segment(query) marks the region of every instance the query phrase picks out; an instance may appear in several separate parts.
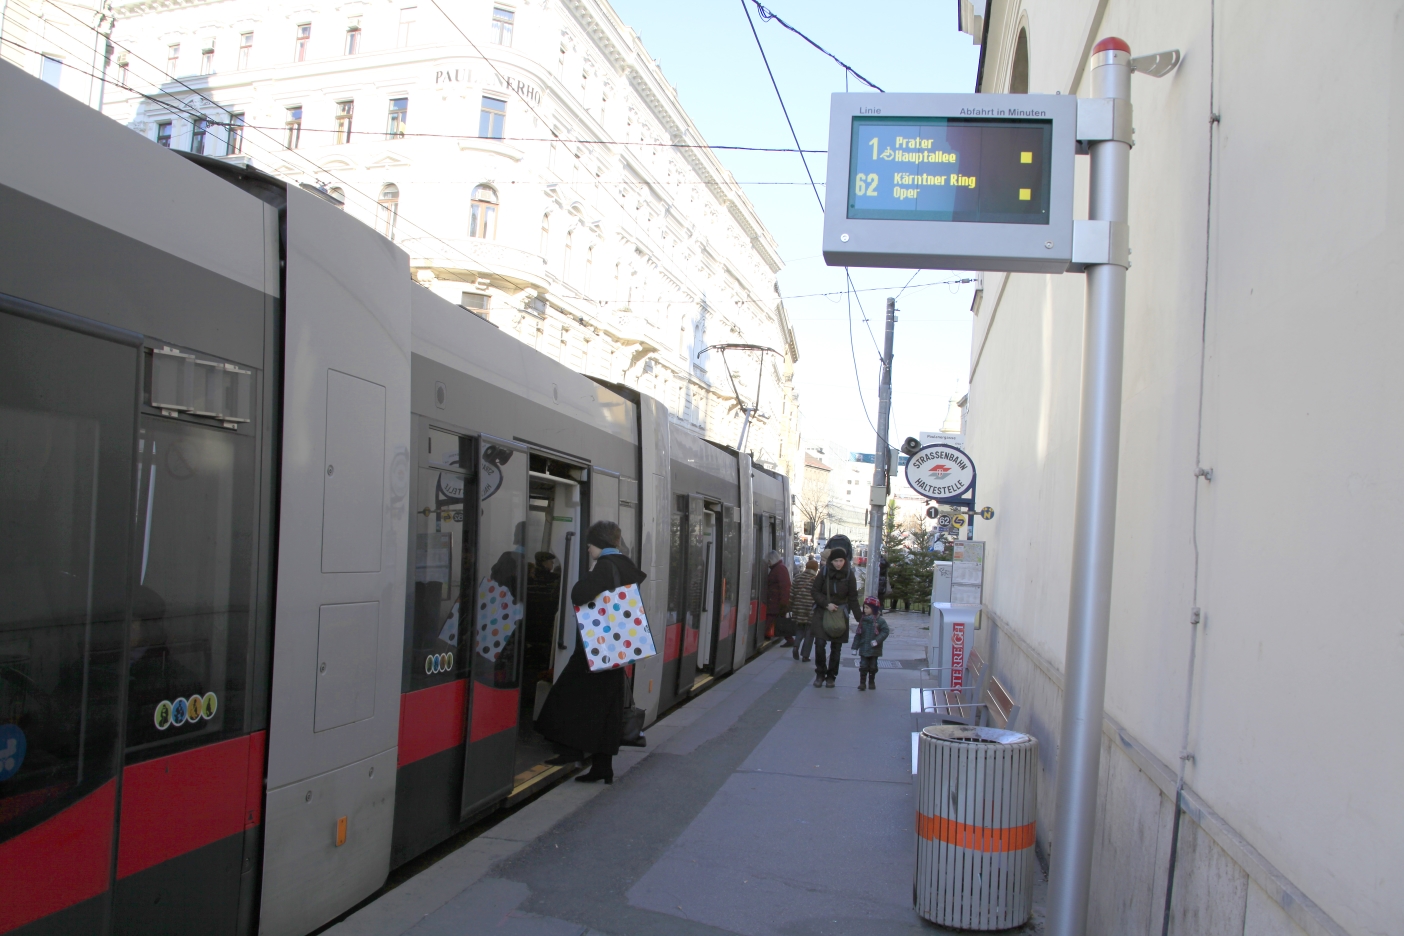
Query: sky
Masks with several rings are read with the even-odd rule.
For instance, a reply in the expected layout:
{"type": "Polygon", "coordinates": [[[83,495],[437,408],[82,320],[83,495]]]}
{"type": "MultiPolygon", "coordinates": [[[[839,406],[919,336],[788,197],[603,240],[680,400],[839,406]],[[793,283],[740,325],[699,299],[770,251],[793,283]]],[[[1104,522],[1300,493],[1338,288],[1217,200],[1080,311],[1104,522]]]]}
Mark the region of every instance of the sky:
{"type": "MultiPolygon", "coordinates": [[[[879,370],[885,301],[912,282],[898,300],[890,439],[894,445],[910,434],[940,429],[951,397],[964,394],[969,370],[973,285],[943,285],[971,273],[857,268],[850,270],[855,287],[850,344],[844,269],[826,267],[821,254],[822,212],[798,154],[718,151],[778,244],[785,265],[778,279],[801,351],[795,379],[800,398],[803,445],[867,452],[875,450],[879,370]]],[[[622,19],[638,33],[709,144],[794,147],[791,135],[747,20],[741,0],[609,0],[622,19]]],[[[980,49],[956,29],[956,0],[886,0],[861,4],[847,0],[767,0],[767,8],[887,92],[971,92],[980,49]]],[[[761,21],[752,2],[749,10],[800,143],[807,149],[826,149],[830,93],[845,90],[844,69],[778,23],[761,21]]],[[[805,156],[821,196],[825,191],[826,157],[822,153],[805,156]]],[[[870,90],[850,76],[848,90],[870,90]]]]}

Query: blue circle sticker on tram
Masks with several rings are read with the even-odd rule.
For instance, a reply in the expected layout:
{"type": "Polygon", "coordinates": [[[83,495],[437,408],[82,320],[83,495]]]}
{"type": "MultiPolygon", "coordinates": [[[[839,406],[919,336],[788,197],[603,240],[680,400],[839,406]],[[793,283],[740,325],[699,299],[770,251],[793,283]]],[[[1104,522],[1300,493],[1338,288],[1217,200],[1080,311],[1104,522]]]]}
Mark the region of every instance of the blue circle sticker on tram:
{"type": "Polygon", "coordinates": [[[18,772],[23,763],[27,747],[26,739],[22,730],[15,724],[0,725],[0,781],[7,780],[18,772]]]}

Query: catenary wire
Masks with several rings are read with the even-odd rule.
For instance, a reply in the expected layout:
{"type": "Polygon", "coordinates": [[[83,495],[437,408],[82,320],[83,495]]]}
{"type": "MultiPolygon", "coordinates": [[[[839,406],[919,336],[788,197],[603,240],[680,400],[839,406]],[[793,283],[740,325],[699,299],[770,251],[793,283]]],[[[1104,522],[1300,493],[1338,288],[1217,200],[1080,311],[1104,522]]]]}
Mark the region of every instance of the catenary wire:
{"type": "Polygon", "coordinates": [[[824,210],[824,204],[823,199],[819,192],[796,132],[780,91],[752,18],[746,0],[740,0],[742,6],[755,41],[775,93],[803,164],[812,189],[813,189],[821,214],[824,210]]]}
{"type": "Polygon", "coordinates": [[[777,22],[786,29],[797,35],[814,48],[834,61],[847,73],[852,75],[873,89],[882,92],[882,88],[873,83],[837,57],[763,5],[757,0],[752,0],[761,19],[766,22],[773,21],[777,22]]]}

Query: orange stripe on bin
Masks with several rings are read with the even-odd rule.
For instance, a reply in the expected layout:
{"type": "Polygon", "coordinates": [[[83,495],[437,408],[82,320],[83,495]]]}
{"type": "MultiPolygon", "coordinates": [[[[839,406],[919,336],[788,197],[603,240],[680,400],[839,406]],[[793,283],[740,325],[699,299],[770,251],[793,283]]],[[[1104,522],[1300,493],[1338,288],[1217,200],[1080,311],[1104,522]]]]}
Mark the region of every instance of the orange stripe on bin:
{"type": "Polygon", "coordinates": [[[989,828],[962,823],[940,816],[928,816],[918,812],[916,817],[917,835],[928,841],[935,839],[954,846],[983,852],[999,852],[1016,851],[1033,847],[1035,840],[1035,823],[1005,828],[989,828]]]}

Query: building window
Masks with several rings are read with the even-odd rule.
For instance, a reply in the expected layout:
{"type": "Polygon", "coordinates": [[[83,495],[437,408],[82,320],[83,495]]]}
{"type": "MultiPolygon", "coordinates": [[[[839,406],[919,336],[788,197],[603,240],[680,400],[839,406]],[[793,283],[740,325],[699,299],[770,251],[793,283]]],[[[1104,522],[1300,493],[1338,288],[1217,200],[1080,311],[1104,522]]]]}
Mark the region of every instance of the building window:
{"type": "Polygon", "coordinates": [[[345,194],[343,189],[339,187],[333,187],[328,190],[327,195],[335,204],[339,208],[344,210],[345,204],[345,194]]]}
{"type": "Polygon", "coordinates": [[[204,48],[202,49],[200,65],[200,75],[207,76],[213,74],[214,56],[214,40],[212,39],[207,41],[204,48]]]}
{"type": "Polygon", "coordinates": [[[129,63],[124,59],[118,61],[118,82],[120,87],[127,87],[129,79],[129,63]]]}
{"type": "Polygon", "coordinates": [[[563,263],[561,273],[562,279],[568,281],[573,279],[572,273],[574,229],[571,229],[566,232],[563,251],[563,263]]]}
{"type": "Polygon", "coordinates": [[[484,96],[481,101],[480,124],[480,138],[502,139],[505,131],[506,100],[484,96]]]}
{"type": "Polygon", "coordinates": [[[462,292],[460,306],[465,309],[469,310],[486,317],[485,313],[490,309],[490,296],[485,294],[468,292],[462,292]]]}
{"type": "Polygon", "coordinates": [[[252,32],[247,32],[240,35],[237,63],[237,69],[241,70],[249,68],[254,35],[252,32]]]}
{"type": "Polygon", "coordinates": [[[550,239],[550,215],[549,212],[543,215],[540,232],[539,251],[540,255],[544,258],[548,256],[550,239]]]}
{"type": "Polygon", "coordinates": [[[335,141],[338,145],[348,143],[351,137],[353,119],[354,101],[342,101],[336,103],[336,132],[335,141]]]}
{"type": "Polygon", "coordinates": [[[244,113],[233,113],[230,118],[227,141],[226,155],[242,155],[242,150],[244,134],[245,117],[244,113]]]}
{"type": "Polygon", "coordinates": [[[205,118],[198,118],[192,121],[192,136],[189,151],[194,154],[203,155],[205,151],[205,144],[210,124],[209,120],[205,118]]]}
{"type": "Polygon", "coordinates": [[[156,142],[160,145],[169,148],[171,147],[172,129],[172,122],[168,121],[157,123],[156,142]]]}
{"type": "Polygon", "coordinates": [[[40,74],[41,80],[55,87],[59,87],[62,74],[62,59],[46,55],[42,57],[40,74]]]}
{"type": "Polygon", "coordinates": [[[583,284],[587,296],[591,286],[593,268],[594,262],[595,246],[591,245],[587,250],[585,270],[583,284]]]}
{"type": "Polygon", "coordinates": [[[386,134],[388,139],[403,138],[406,133],[408,98],[395,98],[390,101],[387,129],[386,134]]]}
{"type": "Polygon", "coordinates": [[[378,202],[377,230],[386,237],[393,240],[398,219],[400,194],[397,186],[393,184],[386,184],[381,190],[378,202]]]}
{"type": "Polygon", "coordinates": [[[417,7],[409,6],[401,9],[400,13],[398,37],[398,47],[408,47],[412,40],[412,32],[417,13],[417,7]]]}
{"type": "Polygon", "coordinates": [[[503,7],[494,7],[492,17],[492,39],[497,44],[511,47],[514,21],[514,11],[503,7]]]}
{"type": "Polygon", "coordinates": [[[361,26],[359,17],[355,17],[350,19],[346,33],[344,51],[344,55],[354,55],[359,52],[361,39],[361,26]]]}
{"type": "Polygon", "coordinates": [[[308,47],[310,40],[311,24],[304,23],[297,26],[295,45],[294,62],[306,62],[308,47]]]}
{"type": "Polygon", "coordinates": [[[168,52],[166,64],[166,71],[169,76],[177,75],[180,49],[180,44],[172,44],[168,46],[168,52]]]}
{"type": "Polygon", "coordinates": [[[491,186],[479,185],[472,191],[469,237],[494,239],[497,219],[498,194],[491,186]]]}
{"type": "Polygon", "coordinates": [[[286,108],[285,130],[286,129],[285,145],[286,149],[297,149],[300,143],[300,136],[302,125],[303,108],[300,105],[286,108]]]}

